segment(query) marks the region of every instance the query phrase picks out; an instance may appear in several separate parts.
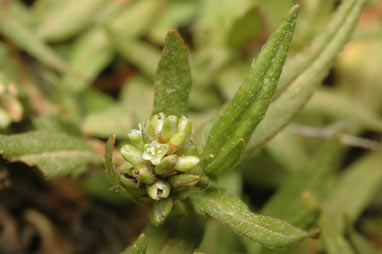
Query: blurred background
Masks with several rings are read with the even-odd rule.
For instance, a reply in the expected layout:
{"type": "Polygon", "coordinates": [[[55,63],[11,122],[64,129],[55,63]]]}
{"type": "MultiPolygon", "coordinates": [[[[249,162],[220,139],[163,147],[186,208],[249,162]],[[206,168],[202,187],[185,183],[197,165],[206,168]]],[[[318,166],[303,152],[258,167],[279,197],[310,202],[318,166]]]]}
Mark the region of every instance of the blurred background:
{"type": "MultiPolygon", "coordinates": [[[[314,37],[322,32],[341,1],[337,0],[58,0],[0,0],[0,83],[13,85],[0,91],[0,108],[5,97],[12,98],[11,106],[0,109],[0,134],[13,134],[30,130],[53,129],[84,138],[103,157],[105,139],[115,132],[120,143],[126,140],[128,131],[150,115],[153,102],[153,80],[168,30],[175,29],[181,34],[188,48],[193,80],[193,85],[190,97],[190,116],[196,129],[217,113],[220,107],[231,99],[247,73],[253,59],[291,7],[298,2],[302,5],[288,59],[308,46],[314,37]]],[[[288,178],[311,161],[326,142],[338,133],[344,134],[333,152],[337,156],[329,163],[335,173],[327,179],[328,185],[334,178],[380,146],[382,113],[382,1],[374,0],[368,2],[351,38],[321,86],[291,124],[271,141],[244,160],[236,171],[218,179],[219,183],[244,199],[255,211],[262,207],[288,178]]],[[[71,176],[48,180],[35,168],[17,162],[11,163],[0,157],[0,253],[118,253],[136,238],[148,222],[146,208],[127,201],[114,191],[104,172],[102,164],[78,168],[71,176]]],[[[382,248],[382,160],[369,167],[380,168],[373,171],[370,181],[353,182],[366,187],[353,222],[356,229],[368,243],[377,248],[382,248]]],[[[212,221],[207,223],[206,233],[200,249],[204,253],[248,253],[248,246],[228,229],[212,221]]],[[[312,240],[291,253],[322,253],[318,241],[312,240]]]]}

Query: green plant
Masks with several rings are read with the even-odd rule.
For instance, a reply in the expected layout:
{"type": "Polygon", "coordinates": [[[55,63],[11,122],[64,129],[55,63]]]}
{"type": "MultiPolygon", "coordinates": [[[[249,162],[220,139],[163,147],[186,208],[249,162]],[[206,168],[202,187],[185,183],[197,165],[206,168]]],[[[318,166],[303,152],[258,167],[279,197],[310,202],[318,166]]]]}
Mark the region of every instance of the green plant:
{"type": "MultiPolygon", "coordinates": [[[[358,31],[352,34],[367,0],[343,0],[337,8],[333,0],[324,6],[319,0],[306,0],[292,7],[278,26],[279,18],[295,1],[258,1],[255,5],[249,0],[162,1],[146,0],[123,3],[100,0],[84,0],[80,7],[76,0],[56,1],[36,0],[30,8],[21,1],[0,2],[0,194],[4,191],[5,197],[0,196],[0,218],[18,218],[22,221],[17,228],[24,228],[24,220],[40,233],[45,252],[50,253],[61,243],[68,254],[71,249],[92,252],[93,241],[81,249],[71,239],[78,239],[78,230],[102,232],[114,244],[127,233],[121,230],[113,236],[115,221],[132,228],[120,245],[107,251],[119,251],[130,243],[123,253],[231,253],[239,251],[249,253],[373,253],[377,251],[371,240],[381,228],[373,212],[381,208],[381,200],[375,194],[380,186],[381,147],[379,143],[359,136],[381,131],[382,123],[378,102],[377,63],[364,61],[367,67],[353,76],[349,74],[360,68],[359,59],[346,51],[335,61],[347,42],[356,43],[366,36],[358,31]],[[52,197],[52,208],[37,197],[24,202],[29,187],[22,175],[35,169],[39,172],[31,184],[44,191],[42,200],[46,200],[47,185],[61,193],[60,180],[75,182],[79,193],[78,209],[57,205],[64,196],[52,197]],[[340,88],[319,88],[334,71],[340,88]],[[343,144],[376,151],[363,150],[355,162],[343,144]],[[350,95],[366,90],[364,100],[370,104],[354,104],[350,95]],[[96,223],[86,230],[88,214],[91,219],[97,213],[96,223]],[[185,31],[185,43],[176,30],[167,31],[173,26],[185,31]],[[123,77],[125,81],[123,87],[110,87],[123,77]],[[138,213],[144,218],[134,229],[134,220],[140,221],[138,213]],[[24,53],[39,60],[31,63],[24,53]],[[258,54],[248,69],[248,59],[258,54]],[[51,235],[62,236],[64,244],[51,235]],[[261,196],[264,191],[272,191],[272,195],[261,196]],[[243,182],[252,189],[243,191],[243,182]],[[32,211],[22,203],[32,203],[32,211]],[[342,84],[355,82],[349,89],[342,84]],[[119,99],[112,97],[117,90],[119,99]],[[167,34],[163,44],[163,32],[167,34]]],[[[366,38],[380,38],[377,30],[369,29],[366,38]]],[[[9,248],[2,240],[0,231],[0,252],[9,248]]],[[[13,222],[5,225],[12,228],[13,222]]]]}

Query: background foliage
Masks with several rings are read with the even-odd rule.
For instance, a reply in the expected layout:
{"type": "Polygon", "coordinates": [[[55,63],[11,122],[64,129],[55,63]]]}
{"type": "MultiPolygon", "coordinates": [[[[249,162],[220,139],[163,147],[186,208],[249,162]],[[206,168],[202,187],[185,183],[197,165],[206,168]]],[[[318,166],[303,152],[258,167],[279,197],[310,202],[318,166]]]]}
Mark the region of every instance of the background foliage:
{"type": "MultiPolygon", "coordinates": [[[[118,253],[130,245],[130,251],[147,249],[147,253],[182,253],[196,250],[206,253],[380,253],[382,246],[381,189],[382,169],[381,139],[382,123],[382,4],[378,1],[368,1],[362,10],[363,0],[300,0],[123,0],[117,1],[95,0],[38,0],[34,1],[0,0],[0,84],[15,84],[18,93],[0,91],[0,123],[7,117],[7,123],[0,130],[0,254],[15,251],[53,253],[59,249],[61,253],[118,253]],[[133,204],[118,194],[105,174],[103,160],[106,138],[116,133],[118,147],[126,141],[129,130],[151,115],[153,107],[180,115],[187,112],[187,96],[172,98],[172,91],[159,91],[160,96],[172,99],[180,108],[167,107],[154,98],[154,79],[157,84],[178,82],[184,87],[191,87],[188,107],[198,145],[207,147],[204,156],[213,152],[229,152],[242,160],[231,173],[226,163],[212,162],[205,156],[203,162],[213,172],[219,167],[218,188],[209,190],[204,196],[193,193],[191,200],[198,212],[222,220],[236,232],[251,226],[253,213],[243,208],[239,218],[246,218],[247,226],[225,217],[229,206],[242,207],[233,196],[241,197],[253,212],[285,220],[298,227],[309,231],[319,228],[321,232],[319,239],[307,239],[288,249],[270,249],[235,234],[227,227],[207,217],[170,217],[161,232],[148,224],[147,207],[133,204]],[[250,70],[252,61],[295,3],[302,3],[291,46],[274,97],[256,95],[256,99],[272,102],[257,119],[243,116],[225,127],[224,120],[214,118],[233,97],[250,70]],[[186,44],[173,39],[175,52],[168,48],[158,67],[167,32],[176,28],[186,44]],[[235,145],[224,136],[224,132],[234,132],[243,137],[247,146],[245,152],[241,138],[235,145]],[[206,140],[214,121],[223,121],[215,130],[215,140],[206,140]],[[190,68],[173,55],[181,55],[188,49],[190,68]],[[177,70],[162,67],[178,60],[177,70]],[[20,104],[23,118],[14,117],[20,104]],[[222,146],[215,151],[211,145],[219,141],[222,146]],[[219,193],[229,191],[223,200],[219,193]],[[252,136],[248,135],[260,121],[252,136]],[[143,232],[134,244],[130,244],[143,232]]],[[[119,166],[123,161],[116,152],[113,161],[119,166]]],[[[264,60],[268,67],[277,66],[271,59],[264,60]]],[[[272,75],[256,82],[266,85],[272,75]]],[[[260,234],[250,231],[247,236],[255,238],[260,234]]]]}

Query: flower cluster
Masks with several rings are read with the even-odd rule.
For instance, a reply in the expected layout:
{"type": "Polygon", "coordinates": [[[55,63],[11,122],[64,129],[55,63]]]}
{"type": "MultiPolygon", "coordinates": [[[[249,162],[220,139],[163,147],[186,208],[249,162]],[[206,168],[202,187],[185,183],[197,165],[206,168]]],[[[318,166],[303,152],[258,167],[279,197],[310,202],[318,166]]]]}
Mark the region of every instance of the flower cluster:
{"type": "Polygon", "coordinates": [[[197,155],[196,149],[191,140],[192,126],[187,117],[183,116],[179,118],[172,115],[167,116],[163,113],[159,113],[146,121],[143,126],[139,126],[139,130],[134,129],[128,135],[130,143],[123,145],[120,151],[123,158],[131,165],[120,170],[119,175],[119,179],[122,187],[132,196],[137,200],[141,199],[148,196],[153,202],[150,213],[151,223],[157,226],[162,224],[171,211],[173,206],[173,201],[177,194],[194,186],[201,180],[201,176],[197,174],[197,170],[200,159],[197,155]]]}
{"type": "Polygon", "coordinates": [[[18,91],[16,85],[12,83],[6,85],[0,81],[0,130],[6,128],[13,122],[17,122],[21,121],[23,113],[22,105],[18,99],[17,94],[18,96],[18,91]]]}

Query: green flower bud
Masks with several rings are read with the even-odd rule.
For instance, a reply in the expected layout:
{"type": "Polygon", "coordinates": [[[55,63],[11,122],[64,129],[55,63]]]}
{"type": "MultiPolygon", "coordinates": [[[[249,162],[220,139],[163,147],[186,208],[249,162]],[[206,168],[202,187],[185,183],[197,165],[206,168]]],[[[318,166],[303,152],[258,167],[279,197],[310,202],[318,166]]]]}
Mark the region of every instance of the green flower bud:
{"type": "Polygon", "coordinates": [[[0,129],[3,129],[7,127],[11,124],[12,120],[8,113],[4,110],[0,108],[0,129]]]}
{"type": "Polygon", "coordinates": [[[151,118],[150,124],[154,130],[156,136],[159,137],[160,137],[163,126],[166,119],[166,115],[164,113],[160,113],[155,115],[151,118]]]}
{"type": "Polygon", "coordinates": [[[150,220],[153,225],[157,227],[163,224],[170,213],[171,213],[173,205],[173,199],[169,198],[155,202],[150,209],[149,217],[150,215],[150,220]]]}
{"type": "Polygon", "coordinates": [[[202,175],[201,174],[199,183],[205,185],[209,185],[210,183],[210,178],[209,180],[208,176],[204,175],[202,175]]]}
{"type": "Polygon", "coordinates": [[[137,189],[141,186],[140,185],[139,181],[135,178],[131,176],[127,173],[120,173],[119,176],[119,180],[121,184],[126,190],[130,190],[137,189]]]}
{"type": "Polygon", "coordinates": [[[191,175],[182,174],[178,175],[172,176],[169,180],[171,187],[175,189],[176,190],[182,189],[193,186],[197,184],[200,178],[200,176],[196,175],[191,175]]]}
{"type": "Polygon", "coordinates": [[[162,158],[168,151],[169,150],[169,146],[166,144],[161,144],[157,141],[155,140],[150,143],[152,144],[146,144],[144,147],[144,154],[143,152],[142,158],[145,160],[149,160],[154,165],[159,165],[162,158]]]}
{"type": "Polygon", "coordinates": [[[172,137],[168,143],[169,147],[170,147],[168,153],[171,154],[176,152],[177,151],[184,145],[185,141],[185,134],[183,133],[177,133],[172,137]]]}
{"type": "Polygon", "coordinates": [[[186,144],[188,145],[184,146],[181,152],[184,155],[196,155],[194,156],[198,155],[198,153],[195,145],[193,144],[186,144]]]}
{"type": "Polygon", "coordinates": [[[175,165],[174,169],[178,171],[185,172],[190,170],[194,168],[198,165],[200,161],[199,157],[195,156],[180,156],[177,161],[175,165]]]}
{"type": "Polygon", "coordinates": [[[176,116],[171,115],[167,117],[163,125],[161,136],[162,140],[163,140],[167,142],[168,141],[177,133],[177,129],[178,121],[176,116]]]}
{"type": "Polygon", "coordinates": [[[163,199],[168,197],[170,193],[170,185],[162,180],[158,180],[153,184],[151,185],[147,188],[147,192],[150,197],[155,200],[158,200],[163,199]]]}
{"type": "Polygon", "coordinates": [[[120,152],[123,158],[132,164],[132,165],[137,166],[142,162],[142,151],[138,148],[133,145],[129,144],[125,144],[120,150],[120,152]]]}
{"type": "Polygon", "coordinates": [[[173,154],[171,155],[165,156],[161,161],[159,165],[155,166],[154,171],[157,174],[163,176],[163,175],[167,175],[173,172],[173,169],[175,165],[177,159],[177,155],[173,154]]]}
{"type": "Polygon", "coordinates": [[[153,170],[150,165],[144,163],[132,170],[132,175],[140,181],[146,184],[151,184],[155,182],[156,178],[155,173],[154,175],[153,170]]]}
{"type": "Polygon", "coordinates": [[[153,127],[151,126],[150,122],[151,121],[147,119],[143,127],[143,139],[145,143],[149,143],[154,140],[156,139],[155,131],[153,127]]]}
{"type": "Polygon", "coordinates": [[[145,193],[146,193],[144,188],[141,188],[141,185],[138,180],[131,176],[126,173],[121,173],[117,175],[120,186],[120,191],[127,197],[135,202],[143,202],[145,198],[144,197],[145,193]]]}
{"type": "Polygon", "coordinates": [[[178,128],[178,132],[186,134],[185,135],[187,140],[189,139],[192,133],[192,125],[190,121],[187,117],[183,116],[179,119],[178,128]]]}
{"type": "Polygon", "coordinates": [[[133,144],[139,148],[143,150],[144,146],[143,138],[142,135],[142,131],[134,129],[128,134],[129,141],[133,144]]]}

